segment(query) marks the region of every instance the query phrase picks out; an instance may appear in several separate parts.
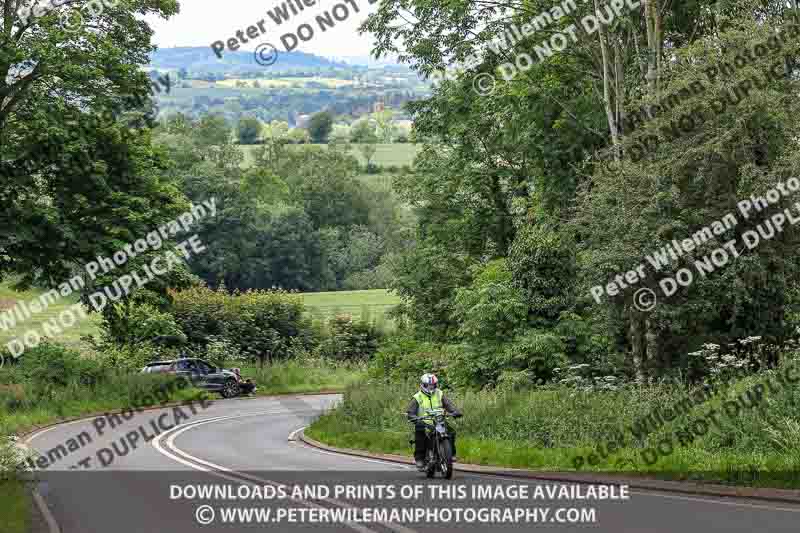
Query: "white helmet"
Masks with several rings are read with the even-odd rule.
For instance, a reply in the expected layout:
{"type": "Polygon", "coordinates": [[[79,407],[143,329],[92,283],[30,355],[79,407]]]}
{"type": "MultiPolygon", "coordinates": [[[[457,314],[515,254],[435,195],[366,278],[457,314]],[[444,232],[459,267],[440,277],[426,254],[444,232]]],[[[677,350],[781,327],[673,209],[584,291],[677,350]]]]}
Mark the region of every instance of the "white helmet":
{"type": "Polygon", "coordinates": [[[426,373],[421,377],[420,382],[420,386],[421,390],[424,394],[429,395],[435,391],[438,386],[438,379],[435,374],[426,373]]]}

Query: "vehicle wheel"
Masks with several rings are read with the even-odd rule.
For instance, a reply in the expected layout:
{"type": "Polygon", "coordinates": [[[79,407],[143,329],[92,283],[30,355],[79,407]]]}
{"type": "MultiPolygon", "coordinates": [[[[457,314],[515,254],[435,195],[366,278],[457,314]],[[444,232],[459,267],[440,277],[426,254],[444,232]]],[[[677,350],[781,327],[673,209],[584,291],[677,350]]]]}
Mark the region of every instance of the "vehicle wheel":
{"type": "Polygon", "coordinates": [[[232,398],[238,396],[240,393],[240,385],[233,379],[226,381],[221,392],[222,398],[232,398]]]}
{"type": "Polygon", "coordinates": [[[446,479],[452,479],[453,474],[452,447],[452,442],[448,439],[444,439],[441,444],[441,462],[444,466],[443,467],[443,474],[446,479]]]}
{"type": "Polygon", "coordinates": [[[428,453],[428,462],[426,470],[426,478],[434,478],[435,474],[437,462],[432,451],[428,453]]]}

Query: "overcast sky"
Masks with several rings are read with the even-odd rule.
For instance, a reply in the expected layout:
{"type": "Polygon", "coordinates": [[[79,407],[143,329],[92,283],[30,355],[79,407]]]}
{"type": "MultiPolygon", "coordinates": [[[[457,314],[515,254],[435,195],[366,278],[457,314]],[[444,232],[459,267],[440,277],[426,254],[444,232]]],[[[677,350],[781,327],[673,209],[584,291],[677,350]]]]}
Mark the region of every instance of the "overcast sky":
{"type": "MultiPolygon", "coordinates": [[[[298,25],[308,23],[314,28],[315,34],[308,42],[300,42],[296,50],[326,57],[357,56],[368,56],[373,41],[368,34],[358,35],[357,28],[365,19],[368,14],[375,11],[377,4],[370,5],[367,0],[352,0],[361,12],[355,13],[351,6],[343,0],[318,0],[318,4],[304,9],[279,26],[267,15],[267,11],[283,4],[283,0],[181,0],[180,13],[167,20],[156,17],[147,17],[148,21],[155,32],[154,41],[161,48],[180,46],[208,46],[216,40],[226,41],[240,30],[246,33],[248,27],[264,19],[267,33],[241,46],[241,50],[252,50],[262,42],[273,43],[281,52],[285,49],[280,43],[280,37],[290,31],[295,31],[298,25]],[[349,17],[322,33],[314,20],[315,16],[343,2],[349,9],[349,17]]],[[[342,13],[341,8],[337,8],[337,13],[342,13]]]]}

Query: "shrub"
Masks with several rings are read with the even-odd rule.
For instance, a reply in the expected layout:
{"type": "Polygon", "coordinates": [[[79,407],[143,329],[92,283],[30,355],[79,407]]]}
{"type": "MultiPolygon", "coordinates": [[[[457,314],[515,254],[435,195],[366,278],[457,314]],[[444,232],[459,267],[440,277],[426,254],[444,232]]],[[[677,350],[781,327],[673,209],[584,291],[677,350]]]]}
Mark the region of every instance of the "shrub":
{"type": "Polygon", "coordinates": [[[98,365],[107,370],[115,369],[122,372],[137,372],[150,361],[161,359],[170,359],[177,356],[176,350],[158,348],[148,343],[119,345],[112,343],[95,344],[96,355],[95,359],[98,365]]]}
{"type": "Polygon", "coordinates": [[[237,351],[246,357],[264,362],[276,358],[288,356],[293,339],[310,336],[310,324],[303,316],[304,307],[299,296],[282,290],[236,292],[230,295],[221,290],[213,291],[204,287],[198,287],[173,294],[173,314],[192,345],[206,351],[209,343],[219,341],[235,346],[237,351]]]}
{"type": "Polygon", "coordinates": [[[0,436],[0,483],[18,479],[24,470],[24,461],[25,459],[13,441],[4,436],[0,436]]]}
{"type": "Polygon", "coordinates": [[[182,330],[172,315],[159,309],[150,303],[137,303],[127,302],[123,304],[117,303],[112,305],[109,313],[104,315],[104,324],[113,323],[116,327],[112,329],[104,326],[106,334],[110,340],[118,344],[128,344],[133,345],[149,341],[160,336],[183,336],[182,330]]]}
{"type": "Polygon", "coordinates": [[[488,263],[480,269],[469,287],[457,289],[455,298],[454,317],[459,324],[458,335],[464,338],[485,340],[509,338],[516,329],[525,324],[528,313],[528,307],[523,298],[522,292],[513,285],[512,275],[506,264],[505,259],[499,259],[488,263]]]}
{"type": "Polygon", "coordinates": [[[366,320],[354,321],[351,315],[345,314],[337,314],[329,320],[329,336],[320,343],[318,350],[323,357],[339,360],[369,359],[376,352],[381,335],[377,327],[366,320]]]}
{"type": "Polygon", "coordinates": [[[19,384],[10,384],[6,385],[0,385],[0,409],[5,409],[10,411],[21,409],[26,399],[25,390],[23,386],[19,384]]]}
{"type": "Polygon", "coordinates": [[[23,376],[34,384],[37,389],[45,393],[56,387],[64,387],[75,382],[90,386],[99,382],[103,377],[102,369],[93,361],[81,358],[79,353],[61,345],[47,341],[26,351],[20,362],[20,370],[23,376]]]}
{"type": "Polygon", "coordinates": [[[564,353],[564,342],[557,336],[549,332],[533,330],[515,338],[513,342],[506,347],[503,356],[503,363],[506,368],[526,371],[534,382],[541,384],[551,381],[554,376],[554,369],[567,364],[567,359],[564,353]]]}
{"type": "Polygon", "coordinates": [[[448,375],[446,351],[439,345],[433,343],[420,341],[409,336],[397,336],[382,344],[376,353],[370,365],[369,375],[375,379],[401,381],[418,379],[422,374],[429,372],[435,373],[442,380],[446,382],[448,375]]]}
{"type": "Polygon", "coordinates": [[[575,254],[569,239],[557,232],[540,225],[526,225],[517,235],[509,251],[508,265],[516,285],[522,290],[533,316],[547,323],[556,319],[560,313],[570,307],[574,297],[575,263],[575,254]]]}

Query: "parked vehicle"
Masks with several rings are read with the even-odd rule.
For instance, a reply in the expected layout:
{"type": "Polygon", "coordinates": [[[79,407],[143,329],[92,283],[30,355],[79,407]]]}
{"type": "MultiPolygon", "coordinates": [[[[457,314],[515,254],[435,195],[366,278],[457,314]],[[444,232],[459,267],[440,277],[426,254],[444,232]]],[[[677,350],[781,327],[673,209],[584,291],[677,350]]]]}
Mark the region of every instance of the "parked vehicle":
{"type": "MultiPolygon", "coordinates": [[[[427,478],[433,478],[438,470],[445,479],[452,479],[453,473],[453,450],[451,438],[446,420],[449,414],[443,409],[428,410],[429,415],[411,418],[411,422],[430,420],[434,425],[426,425],[426,435],[427,439],[426,452],[426,466],[425,470],[427,478]]],[[[414,444],[413,439],[409,443],[414,444]]]]}
{"type": "Polygon", "coordinates": [[[196,387],[219,393],[225,398],[230,398],[255,392],[258,387],[249,379],[243,379],[239,368],[229,369],[218,368],[198,358],[180,358],[180,359],[150,362],[142,369],[140,373],[165,373],[186,376],[196,387]]]}

